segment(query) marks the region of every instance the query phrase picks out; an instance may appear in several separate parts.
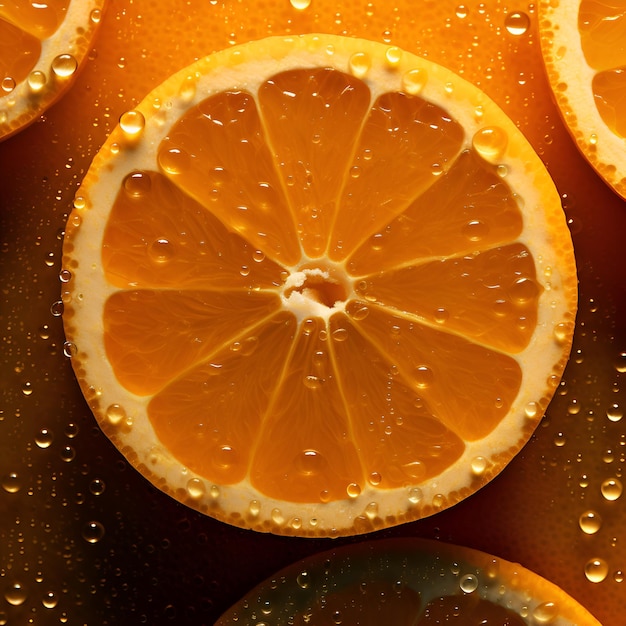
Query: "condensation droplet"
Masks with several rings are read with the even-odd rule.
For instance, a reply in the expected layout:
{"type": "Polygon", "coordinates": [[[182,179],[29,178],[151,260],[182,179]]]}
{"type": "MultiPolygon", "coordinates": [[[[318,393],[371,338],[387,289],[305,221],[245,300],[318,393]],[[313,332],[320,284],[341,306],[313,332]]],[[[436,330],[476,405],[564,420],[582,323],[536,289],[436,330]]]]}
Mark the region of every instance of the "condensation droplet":
{"type": "Polygon", "coordinates": [[[120,424],[124,420],[126,420],[127,416],[125,409],[121,405],[117,404],[112,404],[105,410],[105,415],[107,419],[111,424],[116,425],[120,424]]]}
{"type": "Polygon", "coordinates": [[[526,33],[530,26],[530,18],[526,13],[520,12],[511,12],[505,18],[505,28],[511,35],[520,36],[526,33]]]}
{"type": "Polygon", "coordinates": [[[426,70],[421,68],[416,68],[406,72],[402,78],[402,89],[411,95],[417,95],[423,90],[428,80],[428,76],[426,70]]]}
{"type": "Polygon", "coordinates": [[[472,143],[473,147],[480,156],[490,163],[494,163],[501,159],[505,153],[508,142],[508,138],[506,132],[498,126],[486,127],[481,129],[475,133],[472,139],[472,143]]]}
{"type": "Polygon", "coordinates": [[[396,66],[400,61],[402,57],[402,50],[396,46],[392,46],[386,50],[385,57],[389,65],[396,66]]]}
{"type": "Polygon", "coordinates": [[[532,611],[532,616],[538,625],[546,624],[550,624],[555,621],[559,614],[558,606],[554,602],[546,601],[536,606],[532,611]]]}
{"type": "Polygon", "coordinates": [[[43,449],[48,448],[52,444],[54,437],[53,432],[46,428],[42,428],[35,437],[35,442],[38,447],[43,449]]]}
{"type": "Polygon", "coordinates": [[[0,85],[4,93],[9,93],[15,89],[16,83],[14,79],[10,77],[6,77],[1,81],[0,85]]]}
{"type": "Polygon", "coordinates": [[[58,603],[58,597],[56,593],[52,591],[47,591],[44,595],[42,599],[42,604],[45,608],[50,609],[55,608],[58,603]]]}
{"type": "Polygon", "coordinates": [[[369,71],[371,67],[371,58],[366,52],[358,52],[351,55],[349,62],[349,68],[352,74],[357,77],[360,78],[364,77],[369,71]]]}
{"type": "Polygon", "coordinates": [[[554,332],[554,336],[557,342],[560,343],[566,341],[569,335],[568,330],[568,325],[564,323],[559,323],[555,325],[554,332]]]}
{"type": "Polygon", "coordinates": [[[302,11],[308,8],[311,4],[311,0],[290,0],[290,3],[293,8],[297,10],[302,11]]]}
{"type": "Polygon", "coordinates": [[[148,248],[148,256],[154,263],[161,264],[165,264],[172,260],[175,254],[173,246],[167,238],[157,238],[148,248]]]}
{"type": "Polygon", "coordinates": [[[145,116],[139,111],[132,110],[124,113],[120,116],[119,123],[121,129],[128,137],[133,138],[137,137],[143,130],[145,126],[145,116]]]}
{"type": "Polygon", "coordinates": [[[411,504],[418,504],[423,498],[423,493],[421,489],[417,487],[414,487],[409,490],[408,499],[411,504]]]}
{"type": "Polygon", "coordinates": [[[27,79],[27,83],[30,89],[33,93],[37,93],[41,91],[46,85],[47,79],[46,75],[42,71],[36,70],[30,73],[27,79]]]}
{"type": "Polygon", "coordinates": [[[536,417],[538,413],[539,408],[537,403],[535,402],[529,402],[526,406],[524,410],[527,418],[532,419],[536,417]]]}
{"type": "Polygon", "coordinates": [[[414,371],[414,379],[417,387],[423,389],[428,388],[432,384],[434,377],[432,370],[426,366],[418,366],[414,371]]]}
{"type": "Polygon", "coordinates": [[[597,583],[601,582],[606,579],[609,570],[607,562],[603,559],[599,558],[592,558],[585,564],[584,569],[585,576],[590,582],[597,583]]]}
{"type": "Polygon", "coordinates": [[[579,518],[579,525],[581,529],[584,533],[589,535],[597,533],[601,529],[602,521],[600,515],[596,512],[592,510],[588,510],[583,513],[579,518]]]}
{"type": "Polygon", "coordinates": [[[351,498],[355,498],[358,497],[361,493],[361,487],[356,483],[351,483],[347,485],[346,490],[347,495],[351,498]]]}
{"type": "Polygon", "coordinates": [[[21,582],[15,581],[5,589],[4,597],[7,602],[13,606],[19,606],[24,603],[28,596],[27,592],[25,588],[21,582]]]}
{"type": "Polygon", "coordinates": [[[122,184],[124,191],[129,198],[139,198],[148,194],[151,188],[151,179],[148,173],[138,171],[133,171],[125,177],[122,184]]]}
{"type": "Polygon", "coordinates": [[[604,498],[609,501],[614,501],[621,497],[623,490],[623,486],[621,481],[617,478],[610,478],[603,481],[601,485],[601,492],[604,498]]]}
{"type": "Polygon", "coordinates": [[[261,505],[259,501],[257,500],[251,500],[248,506],[248,511],[251,516],[255,517],[259,515],[261,509],[261,505]]]}
{"type": "Polygon", "coordinates": [[[76,72],[78,65],[76,58],[70,54],[61,54],[54,58],[52,62],[51,67],[54,75],[60,78],[68,78],[76,72]]]}
{"type": "Polygon", "coordinates": [[[78,353],[78,349],[75,343],[69,341],[65,341],[63,345],[63,352],[64,356],[70,358],[74,357],[78,353]]]}
{"type": "Polygon", "coordinates": [[[488,461],[485,457],[481,456],[476,456],[471,462],[471,467],[472,473],[478,476],[482,475],[486,469],[488,465],[488,461]]]}
{"type": "Polygon", "coordinates": [[[473,593],[478,587],[478,579],[476,575],[472,574],[467,574],[462,576],[459,582],[459,586],[464,593],[473,593]]]}
{"type": "Polygon", "coordinates": [[[95,24],[99,23],[101,19],[102,15],[101,10],[97,9],[95,9],[91,11],[90,16],[90,20],[95,24]]]}
{"type": "Polygon", "coordinates": [[[460,19],[463,19],[467,17],[468,13],[468,8],[464,5],[458,5],[455,11],[455,15],[460,19]]]}
{"type": "Polygon", "coordinates": [[[82,533],[82,537],[89,543],[96,543],[100,541],[105,534],[105,530],[104,526],[101,522],[95,521],[89,521],[83,528],[82,533]]]}
{"type": "Polygon", "coordinates": [[[379,511],[379,507],[378,503],[374,502],[369,502],[365,509],[365,514],[368,519],[372,520],[378,517],[379,511]]]}
{"type": "Polygon", "coordinates": [[[104,481],[96,478],[91,481],[89,487],[89,491],[94,495],[98,496],[103,494],[106,488],[106,485],[104,481]]]}
{"type": "Polygon", "coordinates": [[[2,476],[1,484],[3,489],[8,493],[16,493],[20,490],[22,486],[20,476],[15,472],[10,472],[2,476]]]}
{"type": "Polygon", "coordinates": [[[197,499],[201,498],[205,495],[206,491],[206,487],[204,482],[197,478],[191,478],[187,483],[186,488],[188,493],[193,499],[197,499]]]}
{"type": "Polygon", "coordinates": [[[296,577],[296,581],[299,587],[303,589],[307,589],[310,585],[311,578],[309,572],[303,569],[296,577]]]}
{"type": "Polygon", "coordinates": [[[612,422],[619,422],[623,417],[623,411],[618,404],[613,404],[607,411],[607,418],[612,422]]]}
{"type": "Polygon", "coordinates": [[[61,451],[60,456],[63,461],[68,463],[74,460],[76,453],[75,449],[71,446],[64,446],[61,451]]]}

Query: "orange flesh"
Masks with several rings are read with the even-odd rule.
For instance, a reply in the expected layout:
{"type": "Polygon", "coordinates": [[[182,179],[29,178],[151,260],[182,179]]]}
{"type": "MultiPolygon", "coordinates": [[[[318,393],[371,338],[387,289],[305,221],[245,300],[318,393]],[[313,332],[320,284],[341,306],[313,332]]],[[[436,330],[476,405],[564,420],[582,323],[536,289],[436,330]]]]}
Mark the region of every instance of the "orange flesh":
{"type": "Polygon", "coordinates": [[[626,137],[626,5],[616,0],[583,0],[580,5],[578,23],[583,51],[588,64],[598,72],[593,79],[592,87],[599,113],[607,125],[619,136],[626,137]]]}
{"type": "Polygon", "coordinates": [[[4,81],[0,90],[0,97],[4,96],[16,84],[24,80],[37,62],[41,52],[41,43],[38,39],[10,23],[0,19],[0,81],[4,81]]]}
{"type": "Polygon", "coordinates": [[[261,87],[259,101],[244,91],[217,93],[190,110],[172,129],[157,151],[161,172],[131,172],[123,182],[104,234],[103,263],[108,280],[119,289],[105,304],[105,347],[119,381],[136,395],[153,395],[148,413],[160,439],[184,465],[212,481],[230,485],[248,477],[258,490],[276,498],[304,502],[330,501],[357,494],[368,484],[391,489],[437,476],[461,456],[466,442],[486,436],[507,414],[521,384],[521,369],[510,355],[525,348],[535,327],[540,292],[529,251],[515,240],[522,228],[522,216],[510,190],[489,164],[463,146],[462,128],[442,109],[414,95],[387,92],[371,104],[368,88],[359,79],[331,69],[289,71],[275,76],[261,87]],[[337,299],[346,301],[345,312],[334,311],[327,322],[314,316],[299,320],[283,306],[285,280],[295,270],[313,271],[316,267],[344,277],[311,277],[297,289],[331,308],[337,299]],[[301,128],[298,121],[312,117],[317,123],[301,128]]]}
{"type": "Polygon", "coordinates": [[[0,6],[0,19],[10,22],[39,39],[49,38],[58,28],[65,16],[70,0],[45,0],[45,2],[33,2],[29,0],[6,0],[0,6]]]}

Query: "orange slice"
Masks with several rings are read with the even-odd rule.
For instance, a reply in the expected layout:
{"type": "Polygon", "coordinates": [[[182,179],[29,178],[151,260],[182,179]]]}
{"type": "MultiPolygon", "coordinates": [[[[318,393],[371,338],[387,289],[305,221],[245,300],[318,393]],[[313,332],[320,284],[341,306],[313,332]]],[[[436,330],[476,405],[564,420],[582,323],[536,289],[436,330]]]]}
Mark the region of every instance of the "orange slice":
{"type": "Polygon", "coordinates": [[[540,3],[540,23],[542,51],[551,86],[564,120],[580,150],[602,178],[622,197],[626,199],[626,3],[622,0],[546,0],[540,3]]]}
{"type": "Polygon", "coordinates": [[[599,626],[599,622],[583,607],[558,587],[524,567],[476,550],[423,539],[404,538],[382,540],[341,547],[306,558],[280,571],[251,591],[218,620],[217,626],[236,623],[241,625],[279,623],[298,625],[309,624],[335,626],[343,624],[377,625],[383,623],[401,626],[432,626],[446,624],[469,626],[493,625],[520,626],[549,624],[553,626],[599,626]]]}
{"type": "Polygon", "coordinates": [[[105,432],[142,473],[171,496],[231,524],[284,534],[331,535],[359,533],[429,515],[466,497],[495,476],[530,437],[557,385],[570,350],[576,306],[576,273],[570,237],[555,188],[540,161],[516,127],[486,95],[443,67],[392,47],[363,40],[324,35],[265,39],[211,55],[170,78],[127,114],[96,157],[76,196],[64,243],[65,316],[67,346],[82,390],[105,432]]]}
{"type": "Polygon", "coordinates": [[[33,121],[58,99],[71,84],[87,52],[100,20],[105,0],[49,0],[44,3],[36,3],[29,0],[12,0],[0,3],[0,140],[5,139],[33,121]]]}

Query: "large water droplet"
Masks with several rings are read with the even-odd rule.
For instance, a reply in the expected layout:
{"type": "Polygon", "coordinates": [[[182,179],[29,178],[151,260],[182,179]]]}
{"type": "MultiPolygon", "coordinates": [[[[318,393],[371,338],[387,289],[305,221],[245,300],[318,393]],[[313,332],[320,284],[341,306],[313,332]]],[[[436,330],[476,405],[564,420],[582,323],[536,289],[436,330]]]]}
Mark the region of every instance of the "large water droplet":
{"type": "Polygon", "coordinates": [[[145,127],[145,117],[141,112],[132,110],[124,113],[120,116],[119,123],[120,127],[125,134],[130,138],[138,137],[145,127]]]}
{"type": "Polygon", "coordinates": [[[508,137],[505,131],[499,127],[495,126],[491,127],[486,127],[476,132],[472,139],[472,144],[477,153],[487,161],[491,163],[495,163],[503,157],[508,143],[508,137]]]}
{"type": "Polygon", "coordinates": [[[582,514],[579,518],[579,525],[582,531],[587,534],[594,534],[598,532],[601,528],[602,522],[600,515],[596,512],[592,510],[588,510],[582,514]]]}
{"type": "Polygon", "coordinates": [[[103,537],[105,533],[104,525],[100,522],[96,521],[89,521],[83,528],[82,533],[82,537],[89,543],[96,543],[100,541],[103,537]]]}
{"type": "Polygon", "coordinates": [[[508,14],[505,19],[505,28],[511,35],[520,36],[526,33],[530,26],[530,17],[525,13],[516,11],[508,14]]]}
{"type": "Polygon", "coordinates": [[[76,72],[78,65],[77,60],[70,54],[61,54],[53,59],[51,66],[54,75],[60,78],[68,78],[76,72]]]}
{"type": "Polygon", "coordinates": [[[610,478],[603,481],[601,485],[601,492],[605,499],[610,501],[614,501],[618,499],[622,494],[623,490],[623,486],[621,481],[617,478],[610,478]]]}
{"type": "Polygon", "coordinates": [[[462,576],[460,580],[459,585],[461,589],[464,593],[473,593],[478,587],[479,582],[477,576],[473,574],[467,574],[462,576]]]}
{"type": "Polygon", "coordinates": [[[18,606],[22,605],[25,601],[28,594],[21,582],[15,581],[5,588],[4,598],[7,602],[13,606],[18,606]]]}
{"type": "Polygon", "coordinates": [[[585,575],[590,582],[597,583],[602,582],[608,576],[608,564],[604,559],[598,558],[592,558],[585,564],[584,569],[585,575]]]}

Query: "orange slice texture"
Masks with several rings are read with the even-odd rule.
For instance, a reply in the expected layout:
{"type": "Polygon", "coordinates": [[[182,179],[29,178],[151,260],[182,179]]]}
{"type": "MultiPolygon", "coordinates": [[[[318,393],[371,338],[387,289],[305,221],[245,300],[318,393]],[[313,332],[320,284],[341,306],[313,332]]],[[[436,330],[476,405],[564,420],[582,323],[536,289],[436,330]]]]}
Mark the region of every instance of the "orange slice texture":
{"type": "Polygon", "coordinates": [[[587,159],[600,175],[621,197],[626,198],[626,2],[622,0],[546,0],[540,4],[540,22],[542,51],[553,92],[565,122],[578,146],[587,159]]]}
{"type": "Polygon", "coordinates": [[[143,474],[177,499],[229,523],[263,531],[311,536],[356,534],[426,516],[459,502],[497,474],[530,437],[559,381],[569,353],[576,309],[576,274],[571,242],[555,189],[541,162],[509,119],[482,92],[444,68],[393,47],[358,39],[313,34],[296,37],[273,37],[216,53],[174,75],[122,119],[95,159],[76,196],[64,241],[64,321],[70,354],[81,387],[104,431],[143,474]]]}
{"type": "Polygon", "coordinates": [[[431,626],[443,624],[470,626],[521,626],[549,624],[555,626],[599,626],[599,622],[584,608],[559,588],[526,568],[479,551],[436,541],[417,539],[386,539],[350,545],[318,554],[287,567],[256,587],[218,620],[217,626],[235,623],[244,625],[278,623],[298,625],[310,624],[334,626],[345,624],[375,625],[386,623],[402,626],[431,626]]]}
{"type": "Polygon", "coordinates": [[[101,18],[105,0],[48,0],[40,3],[29,0],[10,0],[0,3],[0,140],[5,139],[33,121],[58,99],[72,83],[87,52],[101,18]]]}

